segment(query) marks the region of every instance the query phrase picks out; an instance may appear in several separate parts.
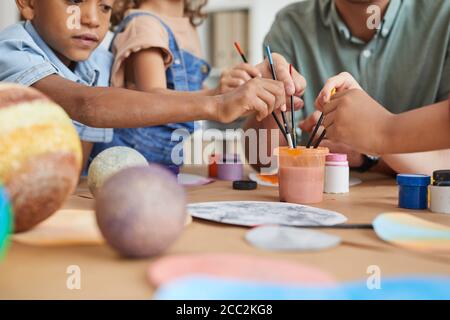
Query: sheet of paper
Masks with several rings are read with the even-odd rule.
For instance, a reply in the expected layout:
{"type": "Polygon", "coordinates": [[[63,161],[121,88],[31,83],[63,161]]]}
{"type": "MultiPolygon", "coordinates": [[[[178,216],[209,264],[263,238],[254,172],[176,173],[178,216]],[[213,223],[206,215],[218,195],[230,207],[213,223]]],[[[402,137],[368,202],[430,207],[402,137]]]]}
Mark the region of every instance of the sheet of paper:
{"type": "MultiPolygon", "coordinates": [[[[276,175],[263,175],[253,172],[249,174],[249,179],[253,181],[258,183],[258,185],[270,187],[277,187],[279,186],[278,181],[278,176],[276,175]]],[[[350,177],[349,184],[350,187],[356,186],[362,183],[362,180],[358,178],[354,177],[350,177]]]]}
{"type": "Polygon", "coordinates": [[[236,279],[256,281],[261,281],[266,283],[320,285],[332,285],[336,283],[335,279],[330,275],[316,268],[288,261],[265,258],[255,256],[236,254],[194,254],[190,255],[179,255],[164,257],[155,262],[149,267],[148,276],[151,284],[157,287],[178,279],[194,275],[214,276],[224,279],[236,279]]]}
{"type": "Polygon", "coordinates": [[[417,250],[432,253],[450,253],[450,228],[446,226],[424,220],[405,213],[386,213],[380,215],[374,220],[373,224],[375,231],[380,238],[395,245],[407,248],[413,250],[417,250]]]}
{"type": "Polygon", "coordinates": [[[450,276],[410,276],[391,278],[383,278],[381,290],[372,290],[368,288],[367,279],[355,282],[347,283],[337,286],[327,286],[327,287],[290,284],[291,285],[276,285],[259,282],[231,280],[212,277],[202,277],[199,276],[179,279],[160,288],[155,294],[154,299],[161,300],[279,300],[396,300],[450,300],[450,276]]]}
{"type": "MultiPolygon", "coordinates": [[[[12,240],[19,243],[36,246],[68,246],[91,245],[99,245],[104,244],[104,240],[97,225],[94,210],[65,210],[60,210],[48,219],[40,224],[35,228],[27,232],[13,235],[12,240]]],[[[187,214],[186,221],[186,226],[192,222],[192,217],[187,214]]]]}
{"type": "Polygon", "coordinates": [[[245,237],[248,242],[259,249],[274,251],[317,251],[329,249],[336,247],[341,243],[341,238],[337,236],[318,231],[304,229],[291,227],[275,226],[261,226],[248,231],[245,237]]]}
{"type": "Polygon", "coordinates": [[[192,204],[188,206],[188,211],[193,217],[217,222],[227,224],[253,227],[268,224],[291,226],[331,226],[345,223],[348,219],[340,213],[308,206],[287,203],[275,202],[238,201],[236,202],[220,202],[198,203],[192,204]]]}
{"type": "Polygon", "coordinates": [[[197,175],[181,173],[178,176],[178,183],[184,186],[200,186],[209,184],[215,181],[212,179],[197,175]]]}
{"type": "Polygon", "coordinates": [[[362,183],[362,180],[360,178],[352,177],[350,175],[349,186],[351,187],[356,186],[362,183]]]}
{"type": "Polygon", "coordinates": [[[28,245],[43,246],[99,245],[105,243],[97,226],[94,210],[60,210],[48,219],[40,224],[36,227],[28,232],[13,235],[13,241],[28,245]]]}

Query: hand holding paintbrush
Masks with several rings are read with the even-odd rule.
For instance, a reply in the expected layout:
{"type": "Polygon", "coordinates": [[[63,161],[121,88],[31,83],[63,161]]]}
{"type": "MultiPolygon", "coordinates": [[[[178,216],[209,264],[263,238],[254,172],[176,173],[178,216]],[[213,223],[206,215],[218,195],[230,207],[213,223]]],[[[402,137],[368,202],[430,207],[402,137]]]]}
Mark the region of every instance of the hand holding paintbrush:
{"type": "MultiPolygon", "coordinates": [[[[309,148],[311,147],[315,137],[320,127],[321,126],[322,126],[324,118],[324,113],[321,113],[320,117],[311,135],[306,147],[309,148]]],[[[314,148],[317,149],[324,138],[325,138],[326,134],[326,129],[324,129],[321,134],[319,138],[316,141],[314,145],[314,148]]],[[[336,88],[331,89],[330,98],[336,93],[336,88]]]]}
{"type": "MultiPolygon", "coordinates": [[[[290,148],[294,148],[291,132],[289,131],[286,114],[285,111],[281,111],[282,118],[284,127],[285,137],[290,148]]],[[[272,74],[273,80],[278,80],[277,78],[275,66],[272,55],[272,53],[269,46],[266,46],[266,51],[270,66],[272,74]]]]}
{"type": "MultiPolygon", "coordinates": [[[[297,138],[295,126],[295,110],[294,103],[295,105],[294,98],[295,98],[294,95],[291,95],[290,99],[291,115],[291,126],[293,142],[293,147],[296,148],[297,146],[297,138]]],[[[290,64],[289,69],[290,76],[293,77],[293,66],[294,65],[290,64]]]]}
{"type": "Polygon", "coordinates": [[[273,117],[277,125],[290,147],[295,147],[295,135],[294,114],[293,110],[303,107],[303,100],[299,97],[303,95],[306,84],[305,80],[292,66],[291,67],[281,55],[269,51],[268,57],[261,63],[253,67],[249,64],[246,56],[239,43],[234,43],[235,47],[242,59],[244,63],[227,72],[222,77],[226,81],[228,86],[232,85],[237,86],[241,85],[252,78],[260,76],[275,79],[284,83],[287,99],[290,98],[291,116],[291,123],[290,128],[285,111],[282,107],[282,122],[274,112],[273,117]]]}
{"type": "MultiPolygon", "coordinates": [[[[287,129],[286,121],[284,121],[285,125],[286,126],[283,126],[277,116],[273,111],[272,115],[274,119],[277,124],[279,129],[289,144],[288,130],[287,129]]],[[[248,63],[248,59],[246,57],[239,43],[235,42],[234,44],[244,63],[248,63]]],[[[290,140],[290,146],[292,146],[292,137],[290,140]]],[[[273,80],[277,80],[275,75],[273,76],[273,80]]],[[[271,55],[269,59],[273,59],[271,55]]],[[[272,60],[271,65],[272,66],[273,65],[273,61],[272,60]]],[[[273,71],[272,72],[272,76],[273,74],[274,75],[273,71]]],[[[282,111],[283,113],[284,115],[284,111],[282,111]]]]}
{"type": "MultiPolygon", "coordinates": [[[[343,72],[338,75],[328,79],[323,88],[319,94],[315,102],[316,108],[323,110],[324,105],[330,102],[331,98],[339,91],[353,89],[362,89],[359,85],[348,72],[343,72]]],[[[313,131],[307,144],[307,148],[310,148],[319,129],[322,125],[324,120],[324,113],[322,113],[313,131]]],[[[326,129],[324,129],[319,137],[314,144],[314,148],[318,148],[318,147],[326,135],[326,129]]]]}

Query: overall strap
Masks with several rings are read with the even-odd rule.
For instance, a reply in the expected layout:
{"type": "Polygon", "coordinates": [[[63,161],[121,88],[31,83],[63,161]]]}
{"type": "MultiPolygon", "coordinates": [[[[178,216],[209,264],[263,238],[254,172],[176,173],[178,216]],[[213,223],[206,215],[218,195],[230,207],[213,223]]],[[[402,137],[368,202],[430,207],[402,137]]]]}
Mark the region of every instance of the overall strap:
{"type": "Polygon", "coordinates": [[[111,53],[112,51],[113,45],[117,35],[124,31],[128,25],[134,18],[142,16],[149,16],[154,18],[159,21],[164,28],[167,32],[169,37],[169,49],[173,57],[174,61],[172,66],[168,68],[167,72],[172,74],[174,82],[176,81],[178,85],[173,89],[181,91],[187,91],[188,87],[188,82],[183,54],[177,42],[174,34],[170,27],[159,17],[149,12],[137,12],[129,14],[122,21],[116,28],[114,32],[114,36],[110,48],[111,53]]]}

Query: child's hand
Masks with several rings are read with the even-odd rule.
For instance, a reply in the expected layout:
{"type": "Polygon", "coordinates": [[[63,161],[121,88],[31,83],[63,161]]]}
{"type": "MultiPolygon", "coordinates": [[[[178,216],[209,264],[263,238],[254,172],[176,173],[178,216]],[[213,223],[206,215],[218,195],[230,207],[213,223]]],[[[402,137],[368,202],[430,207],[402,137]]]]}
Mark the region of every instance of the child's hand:
{"type": "MultiPolygon", "coordinates": [[[[267,79],[272,79],[272,75],[270,65],[267,58],[260,64],[259,64],[254,67],[244,63],[237,66],[232,70],[224,72],[220,80],[219,93],[225,93],[242,85],[253,78],[263,77],[267,79]]],[[[286,97],[294,95],[295,110],[303,106],[303,102],[300,98],[303,94],[306,87],[306,80],[294,68],[292,77],[290,73],[290,66],[284,57],[277,53],[273,53],[273,58],[276,69],[278,80],[284,83],[286,97]]],[[[288,99],[288,103],[290,104],[290,99],[288,99]]]]}
{"type": "Polygon", "coordinates": [[[363,90],[358,83],[349,72],[343,72],[329,79],[328,80],[319,94],[315,102],[315,105],[318,110],[322,111],[325,104],[329,102],[334,88],[338,93],[345,90],[358,89],[363,90]]]}
{"type": "Polygon", "coordinates": [[[332,97],[330,102],[324,105],[323,111],[325,116],[323,124],[327,131],[327,137],[328,139],[346,144],[361,152],[371,154],[381,154],[383,151],[383,144],[389,139],[388,134],[390,126],[394,125],[392,120],[394,116],[382,106],[368,95],[364,90],[352,89],[337,94],[332,97]]]}
{"type": "Polygon", "coordinates": [[[247,82],[243,85],[230,92],[223,95],[219,96],[220,102],[216,111],[216,121],[224,123],[229,123],[237,119],[242,116],[247,115],[252,112],[256,112],[256,119],[260,121],[269,115],[275,110],[280,109],[285,112],[286,108],[285,90],[282,82],[259,78],[255,78],[247,82]]]}
{"type": "Polygon", "coordinates": [[[224,71],[222,74],[219,85],[219,93],[221,94],[226,93],[244,84],[253,78],[260,78],[263,76],[257,68],[250,65],[251,64],[242,63],[230,70],[224,71]]]}

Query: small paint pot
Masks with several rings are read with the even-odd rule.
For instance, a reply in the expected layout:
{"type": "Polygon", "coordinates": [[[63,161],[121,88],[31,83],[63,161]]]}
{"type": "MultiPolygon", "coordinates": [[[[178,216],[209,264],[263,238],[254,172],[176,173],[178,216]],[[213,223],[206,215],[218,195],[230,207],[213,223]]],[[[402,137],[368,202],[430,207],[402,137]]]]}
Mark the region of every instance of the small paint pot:
{"type": "Polygon", "coordinates": [[[217,165],[220,160],[223,156],[220,154],[213,154],[209,156],[208,161],[208,174],[209,178],[217,178],[218,173],[218,167],[217,165]]]}
{"type": "Polygon", "coordinates": [[[397,177],[397,183],[399,186],[399,207],[401,208],[415,210],[424,210],[428,208],[428,187],[431,181],[431,177],[424,175],[400,174],[397,177]]]}
{"type": "Polygon", "coordinates": [[[430,205],[430,210],[435,213],[450,214],[450,170],[441,170],[433,172],[433,186],[430,187],[431,200],[430,205]]]}
{"type": "Polygon", "coordinates": [[[346,154],[330,154],[326,156],[325,171],[325,179],[324,192],[331,194],[343,194],[349,192],[349,173],[350,175],[349,165],[346,154]]]}
{"type": "Polygon", "coordinates": [[[217,164],[217,178],[220,180],[230,181],[243,180],[243,172],[244,170],[243,165],[238,154],[224,154],[220,160],[217,164]]]}
{"type": "Polygon", "coordinates": [[[326,155],[330,153],[328,148],[319,148],[315,149],[311,148],[300,147],[293,149],[286,147],[275,148],[275,153],[278,157],[279,169],[278,175],[279,181],[279,196],[281,202],[285,202],[299,204],[311,204],[320,203],[323,199],[325,169],[326,155]]]}

